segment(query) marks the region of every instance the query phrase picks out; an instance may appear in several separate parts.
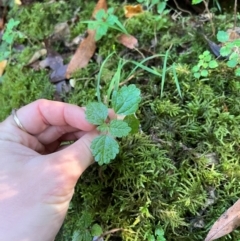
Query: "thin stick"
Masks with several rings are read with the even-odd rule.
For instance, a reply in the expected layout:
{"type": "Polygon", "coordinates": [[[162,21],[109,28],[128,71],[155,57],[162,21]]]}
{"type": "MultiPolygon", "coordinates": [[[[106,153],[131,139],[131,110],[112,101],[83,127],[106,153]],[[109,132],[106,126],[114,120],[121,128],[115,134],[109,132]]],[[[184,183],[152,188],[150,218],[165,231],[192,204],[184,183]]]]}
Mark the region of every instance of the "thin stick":
{"type": "Polygon", "coordinates": [[[215,35],[215,29],[213,21],[211,17],[212,14],[211,13],[208,6],[208,1],[204,0],[203,1],[203,2],[205,6],[205,8],[209,16],[212,29],[213,35],[214,37],[215,35]]]}
{"type": "Polygon", "coordinates": [[[237,24],[237,0],[235,0],[234,9],[234,30],[236,28],[237,24]]]}
{"type": "Polygon", "coordinates": [[[111,234],[119,231],[123,231],[125,229],[121,228],[117,228],[107,231],[98,237],[95,241],[100,241],[100,239],[109,234],[111,234]]]}
{"type": "Polygon", "coordinates": [[[175,6],[176,4],[177,9],[183,12],[188,13],[191,17],[192,15],[193,14],[189,11],[184,9],[179,6],[176,0],[174,0],[175,6]]]}

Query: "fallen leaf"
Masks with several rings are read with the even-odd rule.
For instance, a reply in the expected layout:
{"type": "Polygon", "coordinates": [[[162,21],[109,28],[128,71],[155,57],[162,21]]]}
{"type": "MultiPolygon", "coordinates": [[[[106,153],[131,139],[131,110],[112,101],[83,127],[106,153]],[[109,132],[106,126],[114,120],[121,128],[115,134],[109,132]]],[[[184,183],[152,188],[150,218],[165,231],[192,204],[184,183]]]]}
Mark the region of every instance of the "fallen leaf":
{"type": "Polygon", "coordinates": [[[1,32],[4,28],[4,18],[0,18],[0,30],[1,32]]]}
{"type": "Polygon", "coordinates": [[[96,13],[101,9],[105,9],[103,10],[107,11],[107,1],[105,0],[99,0],[96,5],[94,9],[92,14],[92,18],[95,18],[96,13]]]}
{"type": "Polygon", "coordinates": [[[4,60],[0,62],[0,76],[2,76],[7,65],[7,60],[4,60]]]}
{"type": "Polygon", "coordinates": [[[134,16],[138,15],[144,12],[143,7],[142,9],[142,5],[138,4],[139,5],[128,5],[124,6],[124,10],[125,16],[126,18],[130,18],[134,16]]]}
{"type": "Polygon", "coordinates": [[[214,224],[210,230],[206,238],[205,237],[205,241],[211,241],[221,237],[231,232],[237,228],[239,225],[240,227],[240,199],[223,214],[220,217],[214,224]]]}
{"type": "Polygon", "coordinates": [[[52,33],[51,39],[55,41],[59,40],[63,40],[67,39],[70,35],[70,30],[69,26],[67,22],[61,22],[63,23],[59,23],[55,25],[53,35],[52,33]]]}
{"type": "Polygon", "coordinates": [[[41,61],[40,60],[39,66],[42,68],[44,68],[48,67],[53,70],[51,74],[50,75],[50,81],[53,83],[59,82],[60,81],[65,80],[66,71],[67,69],[67,65],[64,65],[63,62],[63,58],[57,53],[53,52],[49,52],[47,58],[41,61]]]}
{"type": "MultiPolygon", "coordinates": [[[[69,64],[68,65],[66,72],[66,78],[70,78],[73,72],[74,72],[79,69],[86,67],[91,58],[95,52],[96,48],[95,33],[97,32],[94,30],[87,30],[87,37],[83,39],[78,47],[69,64]]],[[[100,10],[101,9],[107,10],[107,4],[106,0],[99,0],[94,9],[92,15],[93,19],[96,13],[96,12],[100,10]]]]}
{"type": "Polygon", "coordinates": [[[84,39],[81,42],[77,50],[71,60],[66,71],[66,78],[68,78],[69,79],[72,73],[79,69],[86,67],[89,61],[95,52],[96,48],[95,35],[95,30],[88,30],[88,36],[84,39]]]}
{"type": "Polygon", "coordinates": [[[37,51],[36,51],[31,58],[27,64],[27,66],[30,65],[36,61],[40,58],[47,54],[47,50],[46,49],[42,49],[37,51]]]}
{"type": "Polygon", "coordinates": [[[117,41],[125,46],[130,49],[133,49],[137,47],[138,45],[138,41],[134,36],[125,34],[122,34],[117,37],[117,41]]]}

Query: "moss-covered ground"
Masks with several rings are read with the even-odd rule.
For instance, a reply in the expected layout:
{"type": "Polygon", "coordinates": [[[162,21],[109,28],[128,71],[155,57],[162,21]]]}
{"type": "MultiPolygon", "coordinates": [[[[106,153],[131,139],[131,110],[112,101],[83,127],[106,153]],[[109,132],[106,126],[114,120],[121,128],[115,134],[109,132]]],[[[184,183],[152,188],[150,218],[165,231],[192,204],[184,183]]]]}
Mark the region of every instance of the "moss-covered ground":
{"type": "MultiPolygon", "coordinates": [[[[141,68],[135,70],[131,79],[127,77],[136,65],[129,63],[123,66],[120,80],[135,84],[141,89],[142,99],[139,110],[136,114],[142,124],[139,133],[119,140],[121,149],[116,159],[106,166],[92,165],[80,178],[64,224],[55,241],[92,241],[91,230],[94,224],[98,224],[104,232],[118,228],[116,232],[112,232],[104,239],[115,241],[156,240],[152,236],[159,225],[163,230],[166,240],[191,241],[203,240],[211,226],[219,216],[240,197],[240,127],[240,79],[234,75],[234,71],[228,68],[223,60],[218,60],[219,67],[210,71],[208,77],[196,79],[191,71],[192,67],[197,64],[199,55],[209,47],[197,29],[200,19],[199,15],[191,16],[185,13],[174,20],[171,16],[173,12],[159,16],[153,8],[136,17],[126,20],[123,10],[123,1],[109,1],[108,5],[114,7],[117,15],[130,34],[134,35],[139,41],[138,51],[127,49],[115,41],[116,31],[111,29],[97,44],[97,53],[86,68],[77,72],[75,76],[78,80],[74,89],[64,97],[64,101],[82,106],[96,98],[96,79],[101,65],[101,61],[114,51],[115,55],[106,63],[101,78],[101,92],[103,97],[121,59],[140,62],[145,58],[156,55],[155,57],[146,61],[144,65],[157,71],[160,75],[164,75],[164,57],[169,48],[164,89],[162,85],[162,78],[141,68]],[[171,65],[175,68],[182,97],[176,87],[174,74],[170,69],[171,65]]],[[[25,47],[23,51],[16,54],[7,67],[0,89],[0,120],[8,116],[12,108],[17,108],[40,98],[54,99],[54,87],[49,81],[49,70],[36,70],[25,66],[35,51],[41,49],[43,40],[50,36],[56,24],[70,20],[76,9],[80,7],[78,22],[71,26],[71,39],[85,31],[86,27],[80,20],[89,20],[96,1],[62,0],[49,3],[39,2],[24,6],[11,8],[8,13],[8,19],[13,18],[20,21],[18,29],[28,37],[22,43],[25,47]]],[[[216,30],[225,30],[233,26],[233,14],[222,13],[215,16],[214,22],[216,30]]],[[[240,240],[240,233],[237,230],[220,240],[240,240]]],[[[201,23],[206,34],[211,37],[211,23],[201,23]]],[[[63,55],[64,50],[60,42],[55,44],[54,49],[63,55]]],[[[212,40],[217,40],[213,35],[212,40]]]]}

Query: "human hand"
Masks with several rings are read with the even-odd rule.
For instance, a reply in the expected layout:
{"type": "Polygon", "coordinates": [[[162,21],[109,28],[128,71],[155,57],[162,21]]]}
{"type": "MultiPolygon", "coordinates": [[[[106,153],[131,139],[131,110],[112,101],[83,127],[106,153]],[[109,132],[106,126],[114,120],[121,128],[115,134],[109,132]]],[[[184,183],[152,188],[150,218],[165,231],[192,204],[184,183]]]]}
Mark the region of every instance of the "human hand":
{"type": "Polygon", "coordinates": [[[0,235],[0,241],[53,241],[63,221],[73,194],[75,185],[78,179],[83,172],[93,161],[90,149],[91,142],[98,134],[94,126],[88,123],[85,119],[85,112],[83,108],[68,104],[59,102],[44,100],[38,100],[18,110],[17,113],[19,120],[27,132],[25,132],[19,128],[14,120],[13,116],[9,116],[4,122],[0,123],[0,235]],[[68,146],[59,146],[64,141],[69,141],[72,140],[76,142],[68,146]]]}

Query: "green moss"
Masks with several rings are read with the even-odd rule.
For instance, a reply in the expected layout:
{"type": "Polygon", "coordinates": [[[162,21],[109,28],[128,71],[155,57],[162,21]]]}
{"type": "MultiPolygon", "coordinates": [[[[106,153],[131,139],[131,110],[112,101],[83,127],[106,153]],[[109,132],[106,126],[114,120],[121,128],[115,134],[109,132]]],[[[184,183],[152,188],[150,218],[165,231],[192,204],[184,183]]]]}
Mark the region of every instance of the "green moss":
{"type": "Polygon", "coordinates": [[[33,70],[29,69],[25,69],[17,65],[7,67],[3,82],[0,87],[0,100],[1,106],[0,119],[3,120],[6,116],[10,114],[13,108],[18,108],[40,98],[52,99],[54,90],[52,85],[49,81],[48,74],[44,71],[37,72],[33,70]]]}

